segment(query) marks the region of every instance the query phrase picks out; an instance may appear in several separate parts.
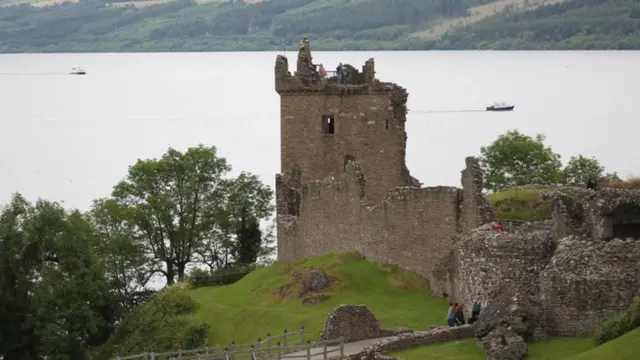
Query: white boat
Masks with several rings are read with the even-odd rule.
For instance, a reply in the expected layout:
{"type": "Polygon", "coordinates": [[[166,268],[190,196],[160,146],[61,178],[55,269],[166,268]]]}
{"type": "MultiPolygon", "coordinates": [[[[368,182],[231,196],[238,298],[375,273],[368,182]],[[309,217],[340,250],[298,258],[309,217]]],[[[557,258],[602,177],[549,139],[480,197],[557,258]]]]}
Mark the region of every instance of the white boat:
{"type": "Polygon", "coordinates": [[[73,67],[71,73],[71,74],[76,75],[85,75],[86,73],[86,71],[79,66],[77,67],[73,67]]]}
{"type": "Polygon", "coordinates": [[[498,102],[486,107],[486,111],[508,111],[513,110],[515,106],[513,105],[509,105],[503,102],[498,102]]]}

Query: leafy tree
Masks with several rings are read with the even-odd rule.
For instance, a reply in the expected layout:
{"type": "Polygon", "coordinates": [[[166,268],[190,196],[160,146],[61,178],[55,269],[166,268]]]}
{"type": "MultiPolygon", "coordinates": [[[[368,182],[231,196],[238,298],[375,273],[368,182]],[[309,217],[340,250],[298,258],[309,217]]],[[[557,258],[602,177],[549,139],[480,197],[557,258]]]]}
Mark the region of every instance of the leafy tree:
{"type": "Polygon", "coordinates": [[[539,183],[555,184],[561,180],[561,166],[560,155],[554,153],[552,149],[544,144],[545,137],[539,133],[534,139],[515,130],[499,136],[491,145],[481,148],[481,162],[485,175],[485,188],[494,191],[500,191],[508,187],[539,183]]]}
{"type": "Polygon", "coordinates": [[[563,170],[564,182],[569,185],[575,185],[584,186],[588,180],[596,181],[603,176],[604,168],[596,158],[587,158],[581,155],[578,156],[572,156],[563,170]]]}
{"type": "Polygon", "coordinates": [[[171,148],[159,159],[140,160],[130,168],[127,177],[115,186],[112,194],[113,200],[119,204],[119,218],[132,229],[133,235],[142,246],[147,262],[147,275],[162,274],[169,285],[184,279],[188,265],[195,262],[215,261],[222,257],[228,260],[232,256],[231,237],[240,222],[240,210],[244,207],[259,220],[272,211],[270,203],[272,192],[253,175],[244,173],[235,179],[225,177],[231,169],[226,160],[218,156],[216,148],[199,145],[183,153],[171,148]]]}
{"type": "Polygon", "coordinates": [[[241,217],[241,224],[236,234],[235,253],[236,264],[248,265],[253,264],[258,260],[262,243],[262,234],[259,222],[253,217],[245,213],[241,217]]]}
{"type": "Polygon", "coordinates": [[[145,288],[152,276],[153,272],[146,259],[144,244],[135,232],[135,228],[128,220],[127,208],[112,199],[100,199],[95,201],[89,214],[93,226],[99,239],[96,250],[103,262],[109,284],[119,308],[118,318],[130,311],[137,305],[147,299],[154,292],[145,288]]]}
{"type": "Polygon", "coordinates": [[[0,288],[0,357],[15,359],[40,358],[46,355],[47,359],[84,359],[87,349],[106,340],[113,328],[113,321],[110,296],[101,263],[94,254],[96,238],[91,225],[83,215],[76,211],[68,212],[58,204],[40,200],[34,205],[29,204],[19,195],[15,195],[10,204],[3,209],[0,215],[0,266],[2,273],[0,288]]]}

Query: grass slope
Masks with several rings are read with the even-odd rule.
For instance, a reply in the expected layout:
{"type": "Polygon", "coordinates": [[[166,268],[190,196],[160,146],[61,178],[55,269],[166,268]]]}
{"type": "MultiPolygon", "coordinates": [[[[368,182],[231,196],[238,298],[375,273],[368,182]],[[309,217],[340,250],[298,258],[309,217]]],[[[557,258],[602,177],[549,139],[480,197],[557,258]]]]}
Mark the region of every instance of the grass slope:
{"type": "Polygon", "coordinates": [[[416,329],[425,329],[432,324],[443,324],[448,305],[447,300],[431,298],[428,282],[416,275],[393,266],[374,264],[353,253],[326,256],[290,264],[279,263],[270,267],[254,271],[235,284],[218,287],[199,288],[190,293],[200,305],[195,315],[209,325],[209,345],[226,345],[234,341],[241,343],[253,342],[259,337],[264,338],[267,333],[282,333],[283,329],[294,331],[304,326],[310,339],[317,339],[328,314],[331,310],[341,304],[365,304],[376,316],[384,327],[404,326],[416,329]],[[314,305],[303,305],[297,291],[301,281],[296,274],[303,274],[311,269],[321,269],[331,278],[331,285],[323,294],[330,297],[327,301],[314,305]],[[278,290],[285,284],[284,297],[278,290]]]}
{"type": "MultiPolygon", "coordinates": [[[[483,360],[485,357],[483,349],[477,345],[474,338],[450,342],[423,346],[394,353],[390,356],[396,356],[404,360],[440,359],[443,360],[483,360]]],[[[595,345],[592,339],[586,338],[557,338],[529,345],[529,353],[526,360],[564,360],[570,357],[588,350],[592,349],[595,345]]]]}
{"type": "Polygon", "coordinates": [[[636,360],[640,358],[640,327],[620,337],[596,347],[590,350],[569,358],[569,360],[636,360]]]}

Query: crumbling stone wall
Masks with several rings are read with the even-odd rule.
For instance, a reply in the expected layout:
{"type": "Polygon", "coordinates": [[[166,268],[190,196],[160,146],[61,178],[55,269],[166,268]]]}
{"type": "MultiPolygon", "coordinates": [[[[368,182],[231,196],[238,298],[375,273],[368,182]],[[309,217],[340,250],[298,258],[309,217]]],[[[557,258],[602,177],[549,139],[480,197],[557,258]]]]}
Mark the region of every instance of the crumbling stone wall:
{"type": "MultiPolygon", "coordinates": [[[[322,181],[303,183],[297,191],[301,194],[300,201],[300,215],[296,217],[279,213],[278,217],[279,259],[289,259],[310,258],[333,252],[356,251],[373,261],[394,264],[429,278],[436,295],[441,295],[440,287],[444,286],[442,280],[433,275],[434,267],[453,250],[455,237],[460,228],[470,227],[466,221],[479,221],[474,215],[470,220],[462,216],[465,206],[471,206],[472,202],[463,203],[464,190],[453,187],[432,187],[426,188],[398,187],[388,192],[382,202],[374,206],[367,206],[365,200],[368,195],[365,188],[368,182],[358,163],[348,161],[344,173],[338,179],[330,177],[322,181]]],[[[292,171],[279,177],[279,187],[275,190],[285,193],[283,189],[301,183],[295,176],[296,172],[292,171]]],[[[278,209],[286,209],[291,206],[281,203],[287,201],[283,196],[278,196],[278,209]]]]}
{"type": "Polygon", "coordinates": [[[358,360],[367,359],[365,360],[386,359],[380,354],[398,351],[415,347],[425,345],[449,341],[460,340],[473,337],[473,328],[467,325],[456,327],[438,327],[425,331],[414,331],[396,335],[373,344],[365,348],[360,352],[349,357],[351,359],[358,360]]]}
{"type": "Polygon", "coordinates": [[[552,234],[550,228],[530,232],[528,227],[519,228],[515,233],[503,232],[494,232],[493,223],[481,226],[461,236],[454,251],[456,264],[456,272],[453,280],[454,284],[453,298],[458,302],[465,305],[466,310],[470,311],[473,299],[478,298],[485,301],[491,298],[491,291],[505,286],[512,288],[522,287],[529,295],[534,297],[539,296],[539,275],[550,260],[553,252],[552,234]]]}
{"type": "Polygon", "coordinates": [[[578,336],[588,334],[602,319],[613,315],[627,308],[640,293],[640,241],[631,239],[627,240],[616,239],[608,242],[594,242],[576,237],[567,237],[559,241],[559,245],[549,265],[540,275],[540,287],[542,294],[545,327],[549,333],[555,335],[578,336]]]}
{"type": "Polygon", "coordinates": [[[330,341],[337,340],[342,336],[345,342],[352,342],[367,339],[372,339],[390,336],[400,333],[406,332],[411,330],[399,329],[395,330],[391,329],[383,329],[374,315],[365,305],[341,305],[333,311],[328,316],[321,334],[321,339],[330,341]]]}

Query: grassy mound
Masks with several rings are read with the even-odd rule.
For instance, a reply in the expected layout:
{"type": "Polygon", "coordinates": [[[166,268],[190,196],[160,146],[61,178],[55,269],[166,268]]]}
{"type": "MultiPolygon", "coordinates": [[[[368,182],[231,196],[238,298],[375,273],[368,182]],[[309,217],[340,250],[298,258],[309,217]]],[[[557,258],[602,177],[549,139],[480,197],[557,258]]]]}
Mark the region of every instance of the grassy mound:
{"type": "Polygon", "coordinates": [[[142,306],[137,308],[128,316],[123,321],[109,341],[96,350],[94,355],[99,359],[111,358],[118,354],[125,355],[140,353],[147,351],[161,352],[179,349],[185,349],[201,347],[205,346],[208,326],[194,314],[198,307],[198,303],[190,296],[188,288],[182,285],[175,285],[155,294],[142,306]]]}
{"type": "Polygon", "coordinates": [[[568,358],[572,360],[634,360],[639,358],[640,350],[640,327],[622,336],[575,356],[568,358]]]}
{"type": "Polygon", "coordinates": [[[227,345],[234,341],[241,343],[255,342],[258,337],[264,339],[267,333],[281,334],[284,329],[295,331],[304,325],[307,339],[317,339],[328,313],[340,304],[365,304],[376,316],[384,327],[404,326],[416,329],[426,329],[430,324],[444,324],[448,303],[446,299],[432,299],[427,281],[416,275],[393,266],[376,264],[365,260],[356,253],[346,253],[291,263],[278,263],[272,266],[254,271],[235,284],[223,286],[200,288],[192,291],[191,296],[200,304],[195,315],[209,325],[208,335],[209,345],[227,345]],[[320,294],[306,294],[301,297],[299,290],[303,275],[313,269],[322,270],[330,279],[330,286],[320,294]],[[320,297],[319,301],[304,301],[310,296],[320,297]]]}
{"type": "Polygon", "coordinates": [[[493,193],[488,195],[489,200],[493,206],[496,219],[510,221],[536,221],[551,219],[551,204],[545,201],[540,197],[540,193],[549,189],[540,188],[532,189],[513,188],[502,192],[493,193]]]}

